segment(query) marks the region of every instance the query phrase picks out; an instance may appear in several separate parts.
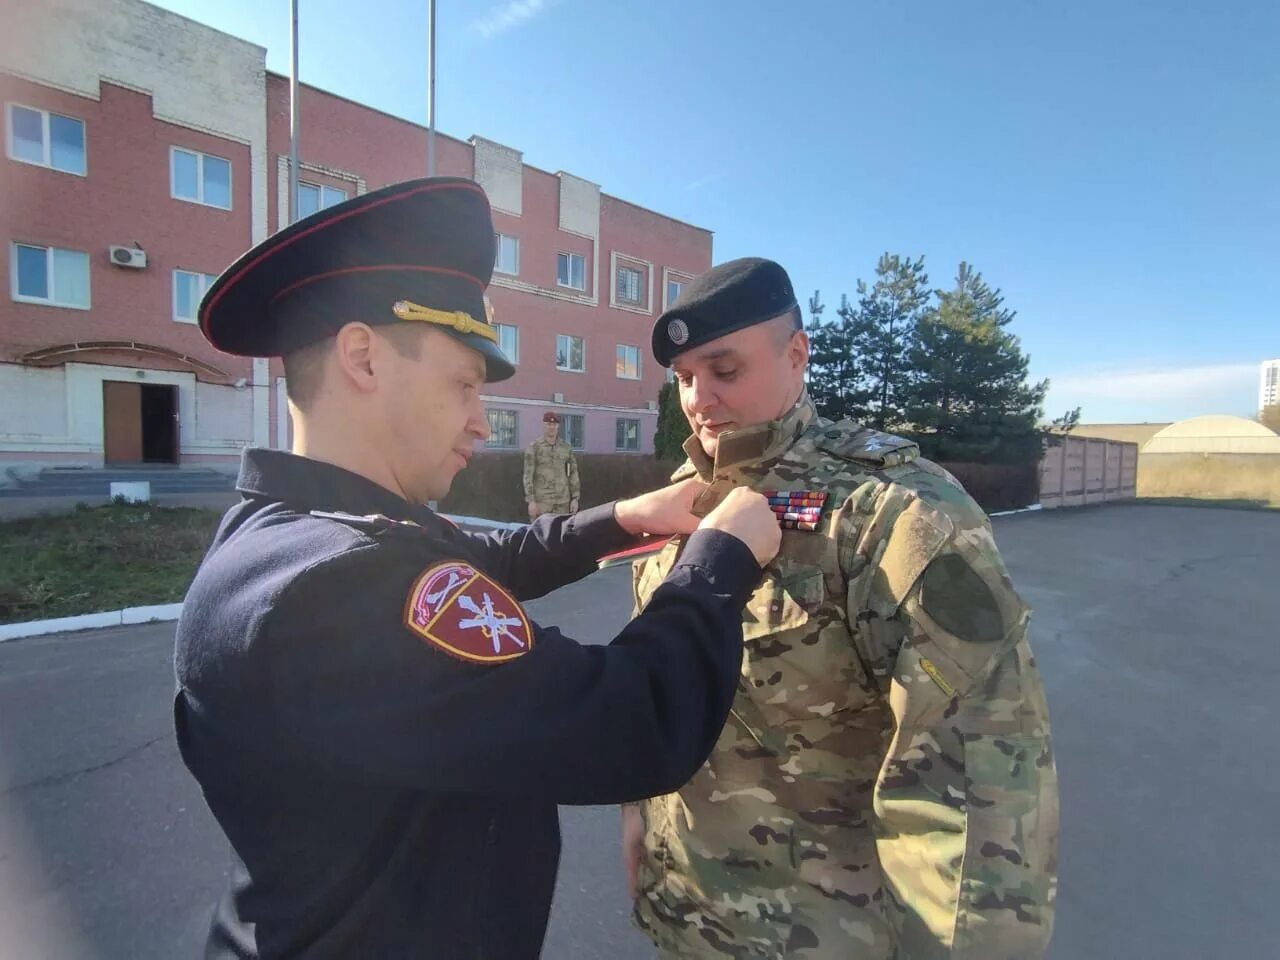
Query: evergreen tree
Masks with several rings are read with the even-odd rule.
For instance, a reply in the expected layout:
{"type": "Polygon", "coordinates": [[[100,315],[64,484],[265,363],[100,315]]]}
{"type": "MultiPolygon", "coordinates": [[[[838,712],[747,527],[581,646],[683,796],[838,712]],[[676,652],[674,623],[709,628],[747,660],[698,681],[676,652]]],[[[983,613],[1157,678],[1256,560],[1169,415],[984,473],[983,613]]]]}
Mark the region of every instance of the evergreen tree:
{"type": "Polygon", "coordinates": [[[810,342],[809,381],[809,393],[821,415],[833,420],[846,418],[859,384],[859,373],[851,351],[848,298],[843,297],[836,319],[824,323],[820,317],[825,308],[820,301],[820,294],[816,291],[809,304],[811,321],[808,332],[810,342]]]}
{"type": "Polygon", "coordinates": [[[674,461],[684,461],[685,455],[682,446],[685,440],[692,434],[687,420],[680,405],[677,385],[672,381],[666,381],[662,386],[659,393],[657,426],[654,441],[654,453],[656,458],[674,461]]]}
{"type": "Polygon", "coordinates": [[[1019,339],[1007,330],[1016,313],[1004,307],[1000,290],[991,288],[968,263],[960,263],[953,291],[937,291],[937,309],[920,316],[907,358],[914,376],[904,395],[906,415],[926,456],[942,460],[1024,463],[1040,456],[1042,441],[1038,426],[1048,383],[1027,384],[1028,356],[1022,352],[1019,339]]]}
{"type": "Polygon", "coordinates": [[[908,353],[920,317],[929,310],[930,295],[923,257],[912,259],[884,253],[876,264],[876,281],[871,285],[860,279],[857,284],[859,298],[856,310],[843,305],[849,329],[849,350],[859,372],[857,388],[851,392],[848,415],[880,430],[898,428],[904,421],[904,393],[909,382],[908,353]]]}

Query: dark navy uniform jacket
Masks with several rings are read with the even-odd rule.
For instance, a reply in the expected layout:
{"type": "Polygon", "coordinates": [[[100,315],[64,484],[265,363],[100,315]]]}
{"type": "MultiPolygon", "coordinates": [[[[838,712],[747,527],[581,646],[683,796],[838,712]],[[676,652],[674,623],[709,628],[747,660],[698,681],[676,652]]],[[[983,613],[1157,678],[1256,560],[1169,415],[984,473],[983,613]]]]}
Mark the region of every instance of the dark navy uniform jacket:
{"type": "Polygon", "coordinates": [[[463,533],[431,512],[341,468],[278,451],[248,450],[238,485],[245,499],[228,512],[186,598],[177,632],[175,721],[180,751],[235,852],[231,888],[216,910],[208,945],[208,957],[531,958],[540,952],[556,874],[560,839],[556,804],[604,804],[671,792],[688,780],[709,754],[729,710],[741,660],[741,610],[760,573],[746,545],[718,531],[698,531],[647,609],[608,646],[583,645],[535,624],[529,652],[499,664],[469,662],[428,643],[406,626],[406,606],[421,571],[453,558],[487,574],[520,599],[534,598],[594,571],[597,558],[631,543],[606,505],[568,517],[545,517],[515,531],[484,536],[463,533]],[[316,516],[311,511],[383,515],[412,525],[316,516]]]}

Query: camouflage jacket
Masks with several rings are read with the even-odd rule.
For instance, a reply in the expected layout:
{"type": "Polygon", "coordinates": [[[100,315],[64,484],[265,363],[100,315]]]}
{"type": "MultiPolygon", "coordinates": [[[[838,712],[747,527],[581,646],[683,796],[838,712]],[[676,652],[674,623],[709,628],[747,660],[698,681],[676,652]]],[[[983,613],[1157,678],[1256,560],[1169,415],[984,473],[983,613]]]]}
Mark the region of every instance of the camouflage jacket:
{"type": "Polygon", "coordinates": [[[580,485],[577,465],[570,445],[560,438],[551,443],[544,438],[538,438],[524,450],[523,487],[526,500],[534,500],[543,505],[566,503],[580,497],[580,485]]]}
{"type": "MultiPolygon", "coordinates": [[[[691,459],[675,476],[699,474],[712,485],[697,506],[703,514],[737,484],[761,490],[824,490],[828,495],[817,530],[783,530],[782,548],[744,612],[745,659],[734,708],[709,761],[682,790],[642,803],[647,833],[634,918],[669,957],[795,958],[799,960],[1032,960],[1044,951],[1053,929],[1058,829],[1057,783],[1041,679],[1026,639],[1029,613],[1010,582],[985,515],[948,472],[921,457],[914,443],[852,424],[824,422],[805,396],[784,419],[724,435],[712,464],[693,438],[685,447],[691,459]]],[[[681,550],[679,539],[634,567],[637,608],[644,606],[681,550]]]]}

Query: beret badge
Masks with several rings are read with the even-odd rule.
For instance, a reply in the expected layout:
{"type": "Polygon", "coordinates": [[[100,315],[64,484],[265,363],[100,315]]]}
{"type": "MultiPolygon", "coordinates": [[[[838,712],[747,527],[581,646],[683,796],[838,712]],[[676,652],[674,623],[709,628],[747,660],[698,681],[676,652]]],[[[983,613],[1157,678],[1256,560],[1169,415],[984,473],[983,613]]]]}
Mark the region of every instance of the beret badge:
{"type": "Polygon", "coordinates": [[[669,339],[677,346],[682,345],[688,341],[689,337],[689,329],[685,321],[679,318],[674,318],[668,324],[667,331],[669,339]]]}

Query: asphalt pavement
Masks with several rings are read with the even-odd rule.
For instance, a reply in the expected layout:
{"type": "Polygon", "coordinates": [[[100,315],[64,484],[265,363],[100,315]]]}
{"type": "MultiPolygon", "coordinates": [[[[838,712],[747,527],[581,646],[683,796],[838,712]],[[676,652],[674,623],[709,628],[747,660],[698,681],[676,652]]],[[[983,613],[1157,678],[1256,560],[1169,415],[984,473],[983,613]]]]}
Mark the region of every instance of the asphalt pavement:
{"type": "MultiPolygon", "coordinates": [[[[1036,610],[1032,637],[1049,689],[1062,787],[1064,837],[1059,916],[1051,960],[1262,960],[1278,955],[1280,912],[1275,908],[1280,780],[1276,696],[1280,665],[1280,513],[1115,505],[999,518],[995,532],[1019,588],[1036,610]]],[[[0,642],[0,958],[195,958],[228,866],[224,842],[178,758],[171,734],[172,623],[0,642]]],[[[613,808],[563,808],[564,854],[544,957],[554,960],[652,960],[646,942],[629,924],[613,808]]],[[[629,571],[616,567],[528,606],[534,617],[588,641],[605,642],[624,622],[630,605],[629,571]]]]}

